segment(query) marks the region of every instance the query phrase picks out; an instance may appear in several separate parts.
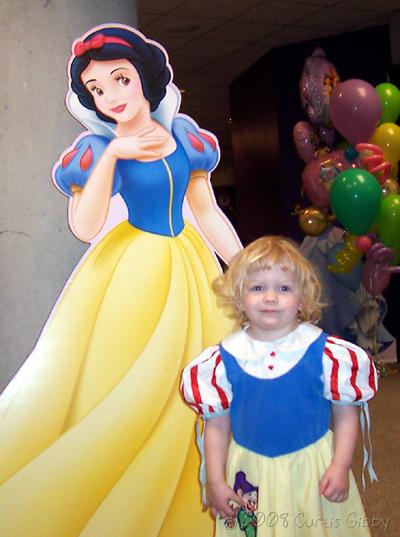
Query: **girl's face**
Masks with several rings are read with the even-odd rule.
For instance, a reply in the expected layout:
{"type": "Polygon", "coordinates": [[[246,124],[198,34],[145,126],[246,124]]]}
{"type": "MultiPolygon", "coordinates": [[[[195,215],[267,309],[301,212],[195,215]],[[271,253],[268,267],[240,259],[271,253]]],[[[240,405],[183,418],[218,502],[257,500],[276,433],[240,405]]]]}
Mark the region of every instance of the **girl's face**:
{"type": "Polygon", "coordinates": [[[122,123],[130,121],[135,118],[140,111],[149,109],[149,104],[143,93],[140,77],[134,66],[126,59],[100,61],[92,60],[86,69],[81,73],[81,80],[93,97],[96,106],[99,111],[105,115],[113,119],[118,123],[122,123]]]}
{"type": "Polygon", "coordinates": [[[247,333],[256,339],[269,341],[281,338],[290,333],[297,325],[296,317],[301,304],[301,295],[292,272],[277,264],[268,269],[250,273],[249,278],[245,285],[244,292],[239,308],[246,314],[250,325],[247,333]]]}

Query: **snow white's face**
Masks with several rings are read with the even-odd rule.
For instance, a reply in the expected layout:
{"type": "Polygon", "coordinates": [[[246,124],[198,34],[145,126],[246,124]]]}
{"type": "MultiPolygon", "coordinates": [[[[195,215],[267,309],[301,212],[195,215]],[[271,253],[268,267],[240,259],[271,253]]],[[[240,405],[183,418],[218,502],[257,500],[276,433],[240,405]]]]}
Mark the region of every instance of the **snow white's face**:
{"type": "Polygon", "coordinates": [[[81,79],[86,88],[92,95],[97,109],[103,114],[113,119],[118,123],[122,123],[130,121],[141,111],[149,108],[149,104],[144,96],[140,78],[138,73],[134,66],[126,59],[117,59],[115,60],[106,60],[102,61],[92,60],[88,66],[81,74],[81,79]]]}

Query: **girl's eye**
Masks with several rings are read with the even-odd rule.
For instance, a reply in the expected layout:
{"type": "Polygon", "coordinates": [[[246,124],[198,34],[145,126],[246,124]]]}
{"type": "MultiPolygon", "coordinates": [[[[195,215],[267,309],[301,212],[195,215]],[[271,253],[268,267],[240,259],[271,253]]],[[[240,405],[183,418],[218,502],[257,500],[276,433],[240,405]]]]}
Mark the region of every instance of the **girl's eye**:
{"type": "Polygon", "coordinates": [[[130,79],[129,78],[124,76],[121,74],[117,76],[117,81],[118,81],[120,85],[125,86],[129,85],[130,81],[130,79]]]}
{"type": "Polygon", "coordinates": [[[284,292],[288,292],[292,290],[291,289],[289,286],[285,285],[284,285],[280,287],[280,291],[284,292]]]}
{"type": "Polygon", "coordinates": [[[260,285],[255,285],[251,286],[250,290],[255,292],[259,292],[263,290],[263,287],[260,285]]]}

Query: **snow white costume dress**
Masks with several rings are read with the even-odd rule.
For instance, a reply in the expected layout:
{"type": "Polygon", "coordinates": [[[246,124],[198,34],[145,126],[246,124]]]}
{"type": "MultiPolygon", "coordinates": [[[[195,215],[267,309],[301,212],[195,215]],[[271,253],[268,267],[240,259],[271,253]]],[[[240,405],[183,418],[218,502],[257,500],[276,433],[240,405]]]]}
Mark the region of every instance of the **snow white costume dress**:
{"type": "MultiPolygon", "coordinates": [[[[219,154],[214,139],[183,116],[174,116],[171,131],[178,147],[164,159],[148,162],[129,160],[117,161],[112,194],[120,193],[128,208],[129,218],[118,225],[95,246],[68,282],[34,350],[0,399],[0,534],[4,537],[61,537],[204,536],[213,533],[210,517],[201,512],[197,478],[198,456],[192,435],[194,418],[182,402],[179,393],[180,372],[192,356],[219,340],[231,330],[231,323],[218,311],[209,283],[220,273],[218,263],[197,231],[182,219],[182,206],[190,175],[195,170],[211,170],[217,163],[219,154]]],[[[81,137],[56,168],[55,181],[63,192],[70,196],[72,184],[84,186],[93,168],[110,141],[110,135],[91,134],[81,137]]]]}
{"type": "MultiPolygon", "coordinates": [[[[182,392],[187,403],[205,420],[226,414],[230,415],[232,436],[227,459],[226,478],[229,485],[237,491],[234,484],[241,473],[257,493],[258,504],[249,511],[247,518],[256,511],[257,518],[252,521],[254,535],[258,537],[369,537],[369,528],[356,523],[365,516],[354,478],[350,471],[349,499],[340,503],[331,502],[319,494],[319,483],[333,456],[333,435],[329,428],[331,404],[360,405],[367,415],[366,401],[375,395],[377,387],[377,374],[371,359],[360,347],[336,337],[329,336],[314,325],[303,323],[288,335],[276,341],[259,341],[248,336],[246,329],[235,332],[216,345],[205,350],[184,369],[182,380],[182,392]]],[[[247,530],[241,522],[239,510],[237,520],[217,518],[217,537],[244,537],[247,530]]],[[[370,457],[368,469],[371,479],[376,479],[370,457]]]]}

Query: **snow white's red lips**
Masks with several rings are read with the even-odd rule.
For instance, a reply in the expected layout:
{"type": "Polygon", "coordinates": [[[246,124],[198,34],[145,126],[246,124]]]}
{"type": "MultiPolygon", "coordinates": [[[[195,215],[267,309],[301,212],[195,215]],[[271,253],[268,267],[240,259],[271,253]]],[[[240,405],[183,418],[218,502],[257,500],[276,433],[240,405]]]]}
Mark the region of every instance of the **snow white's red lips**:
{"type": "Polygon", "coordinates": [[[116,107],[111,109],[112,112],[116,113],[120,113],[124,111],[126,107],[126,103],[124,104],[122,104],[116,107]]]}

